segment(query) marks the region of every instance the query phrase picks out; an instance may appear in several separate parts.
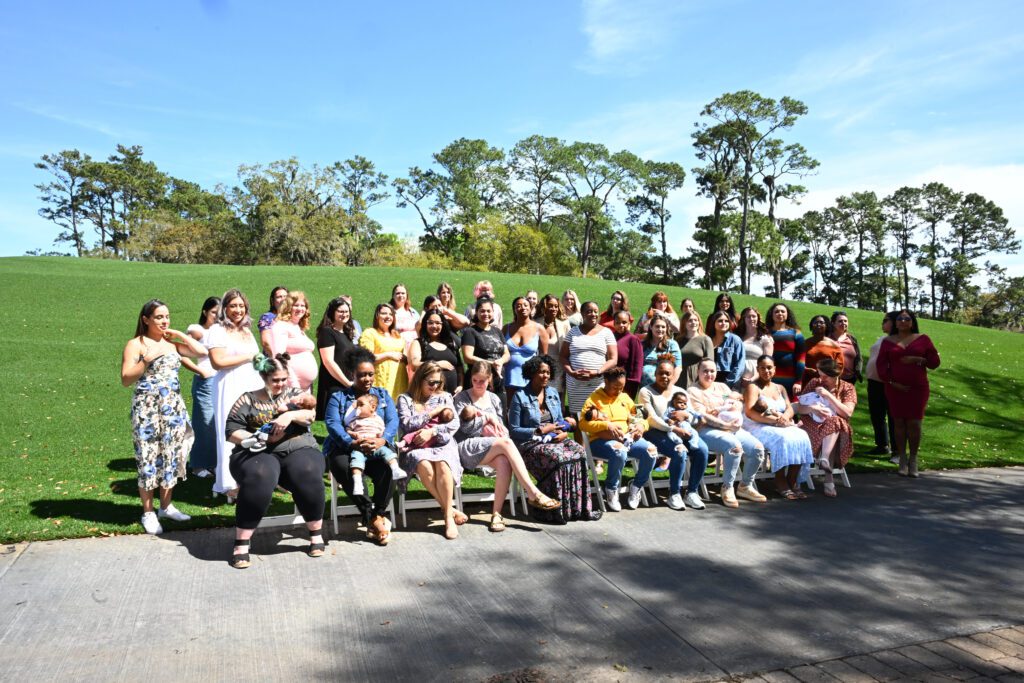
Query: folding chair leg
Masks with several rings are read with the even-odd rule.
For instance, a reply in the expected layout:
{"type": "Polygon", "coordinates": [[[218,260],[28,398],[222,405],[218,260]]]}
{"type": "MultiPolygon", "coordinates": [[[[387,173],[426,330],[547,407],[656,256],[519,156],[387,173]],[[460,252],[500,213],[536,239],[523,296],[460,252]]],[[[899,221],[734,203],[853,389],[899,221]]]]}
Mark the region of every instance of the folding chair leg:
{"type": "Polygon", "coordinates": [[[331,494],[330,499],[330,506],[333,529],[333,533],[336,537],[338,534],[338,515],[337,492],[337,485],[333,474],[331,471],[329,478],[329,482],[331,494]]]}
{"type": "Polygon", "coordinates": [[[590,443],[589,436],[583,432],[582,437],[587,467],[589,472],[589,477],[592,481],[591,490],[588,495],[595,495],[602,513],[606,512],[606,507],[603,493],[597,473],[590,447],[590,443]]]}

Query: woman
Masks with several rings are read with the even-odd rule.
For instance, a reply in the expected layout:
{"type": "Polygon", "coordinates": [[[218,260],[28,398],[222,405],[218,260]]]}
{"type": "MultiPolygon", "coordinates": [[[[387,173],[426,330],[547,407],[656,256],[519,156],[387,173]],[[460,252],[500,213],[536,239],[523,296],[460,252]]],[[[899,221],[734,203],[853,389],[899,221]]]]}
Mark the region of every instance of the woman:
{"type": "MultiPolygon", "coordinates": [[[[881,325],[883,333],[871,346],[865,372],[867,379],[867,393],[869,410],[874,436],[875,448],[868,453],[875,455],[888,455],[895,444],[894,423],[890,416],[885,391],[885,384],[880,378],[877,371],[877,362],[882,342],[894,332],[894,325],[897,312],[889,312],[883,317],[881,325]]],[[[897,456],[895,464],[899,464],[897,456]]]]}
{"type": "Polygon", "coordinates": [[[560,360],[566,380],[569,414],[576,419],[585,402],[594,391],[601,386],[603,373],[617,366],[617,343],[611,331],[598,324],[600,312],[596,302],[589,301],[583,304],[581,312],[583,319],[580,325],[572,328],[564,341],[560,350],[560,360]]]}
{"type": "Polygon", "coordinates": [[[600,515],[593,512],[583,448],[569,437],[576,424],[572,417],[563,417],[561,400],[550,383],[556,363],[550,355],[539,355],[529,359],[522,370],[530,383],[517,392],[510,403],[509,424],[511,438],[519,449],[529,473],[536,477],[538,491],[547,498],[560,501],[560,507],[554,510],[534,507],[533,516],[541,521],[564,524],[570,521],[598,519],[600,515]]]}
{"type": "MultiPolygon", "coordinates": [[[[216,372],[211,365],[207,354],[196,363],[196,375],[193,379],[191,388],[192,400],[192,424],[195,436],[189,458],[189,465],[197,477],[204,478],[212,476],[217,464],[216,442],[217,438],[214,423],[213,382],[216,372]]],[[[216,322],[221,302],[220,298],[211,295],[204,302],[198,323],[189,326],[185,332],[208,350],[209,331],[216,322]]]]}
{"type": "Polygon", "coordinates": [[[531,320],[537,320],[540,314],[538,310],[539,294],[536,290],[527,290],[525,297],[530,305],[531,312],[530,316],[531,320]]]}
{"type": "Polygon", "coordinates": [[[317,330],[317,347],[321,362],[318,376],[317,393],[316,420],[322,421],[325,416],[329,397],[334,391],[352,386],[352,380],[345,372],[344,368],[348,367],[347,357],[356,347],[356,333],[352,318],[350,305],[342,295],[330,300],[317,330]]]}
{"type": "MultiPolygon", "coordinates": [[[[565,316],[564,310],[559,299],[552,294],[547,294],[541,301],[541,306],[543,317],[540,324],[543,328],[548,341],[548,355],[556,359],[560,357],[561,346],[571,327],[565,316]]],[[[551,370],[553,374],[549,381],[563,399],[564,405],[565,385],[564,376],[558,364],[551,370]]]]}
{"type": "Polygon", "coordinates": [[[452,330],[457,331],[469,326],[471,323],[467,317],[457,312],[455,297],[451,285],[446,282],[441,282],[436,291],[436,296],[441,304],[441,312],[449,324],[452,330]]]}
{"type": "Polygon", "coordinates": [[[398,398],[398,410],[400,429],[404,435],[414,434],[410,448],[405,454],[403,467],[409,475],[417,475],[423,485],[440,506],[444,517],[444,537],[452,541],[459,536],[457,526],[465,523],[468,519],[465,514],[453,508],[453,488],[460,485],[463,470],[457,445],[453,437],[459,426],[451,395],[443,390],[443,377],[440,367],[431,362],[425,362],[418,369],[411,380],[409,391],[398,398]],[[451,420],[437,421],[450,412],[451,420]]]}
{"type": "Polygon", "coordinates": [[[122,355],[121,382],[125,388],[136,382],[131,411],[138,476],[138,489],[143,509],[141,523],[147,534],[160,534],[163,530],[159,519],[168,518],[177,521],[188,521],[190,516],[178,511],[172,503],[172,491],[177,482],[186,478],[186,462],[194,437],[187,410],[181,396],[178,375],[181,354],[199,358],[206,356],[206,349],[194,339],[170,327],[170,315],[167,306],[160,300],[152,299],[143,306],[138,317],[135,336],[127,342],[122,355]],[[154,492],[159,488],[160,508],[159,515],[154,510],[154,492]]]}
{"type": "Polygon", "coordinates": [[[756,379],[744,389],[744,427],[772,454],[770,459],[776,487],[780,495],[788,500],[807,498],[797,483],[802,466],[811,464],[813,460],[812,443],[807,433],[795,424],[793,407],[783,387],[771,381],[775,372],[774,360],[770,356],[764,355],[758,360],[756,379]]]}
{"type": "Polygon", "coordinates": [[[717,369],[713,360],[705,359],[698,364],[698,381],[688,388],[692,406],[704,416],[698,432],[710,451],[723,454],[724,458],[723,481],[721,488],[722,505],[731,508],[739,507],[738,497],[755,502],[764,502],[768,500],[754,488],[754,478],[764,458],[764,447],[755,437],[741,427],[741,419],[726,419],[719,414],[723,412],[732,412],[733,405],[742,397],[724,384],[716,382],[717,369]],[[734,492],[733,486],[740,470],[741,457],[743,466],[740,484],[734,492]]]}
{"type": "Polygon", "coordinates": [[[880,379],[886,384],[885,391],[890,413],[894,423],[895,441],[895,453],[899,460],[899,475],[918,478],[918,451],[922,430],[922,424],[930,391],[926,370],[939,368],[940,358],[929,336],[920,333],[916,317],[907,309],[902,309],[895,316],[896,333],[882,342],[876,367],[880,379]]]}
{"type": "Polygon", "coordinates": [[[496,302],[493,286],[489,280],[484,280],[477,283],[473,289],[474,303],[468,306],[465,310],[465,317],[471,322],[475,320],[477,307],[480,299],[486,298],[492,302],[491,324],[500,330],[503,324],[503,316],[501,307],[496,302]]]}
{"type": "Polygon", "coordinates": [[[677,339],[680,350],[681,359],[676,384],[684,388],[689,387],[698,380],[698,364],[704,360],[714,360],[714,350],[713,343],[710,337],[703,333],[701,320],[697,313],[688,311],[682,314],[681,323],[682,331],[677,339]]]}
{"type": "Polygon", "coordinates": [[[374,355],[365,348],[356,347],[346,357],[345,373],[353,379],[351,384],[332,393],[325,411],[325,419],[328,435],[323,445],[323,453],[336,480],[358,509],[367,530],[367,537],[381,545],[388,545],[391,531],[390,523],[385,514],[394,492],[394,479],[392,470],[384,459],[369,457],[379,449],[385,447],[395,451],[394,441],[399,427],[397,410],[389,392],[374,385],[376,377],[376,365],[374,355]],[[345,416],[358,398],[367,394],[373,395],[377,400],[377,415],[385,422],[385,430],[380,438],[355,440],[348,432],[344,423],[345,416]],[[373,482],[372,500],[364,494],[354,495],[351,463],[353,451],[363,454],[366,463],[363,475],[373,482]]]}
{"type": "Polygon", "coordinates": [[[657,449],[642,436],[649,428],[648,420],[637,413],[635,404],[625,393],[625,370],[615,366],[604,373],[603,384],[587,400],[581,413],[580,429],[590,435],[590,445],[593,456],[608,462],[604,494],[607,509],[617,512],[622,510],[619,500],[619,489],[622,470],[628,457],[637,461],[636,473],[628,488],[627,505],[630,509],[636,509],[640,503],[642,488],[646,485],[654,466],[657,449]]]}
{"type": "Polygon", "coordinates": [[[809,405],[801,401],[799,407],[802,428],[809,434],[814,456],[825,473],[824,494],[833,498],[837,496],[832,470],[835,466],[844,469],[854,450],[850,418],[856,406],[857,398],[855,386],[841,379],[838,365],[832,358],[825,358],[817,366],[818,374],[803,388],[803,395],[817,394],[821,401],[809,405]]]}
{"type": "Polygon", "coordinates": [[[713,309],[714,312],[722,311],[726,313],[730,322],[730,331],[735,331],[738,325],[739,321],[733,301],[728,293],[722,292],[716,298],[713,309]]]}
{"type": "Polygon", "coordinates": [[[525,386],[527,382],[522,375],[522,367],[528,359],[539,353],[544,354],[548,353],[548,338],[542,326],[533,320],[531,315],[532,309],[528,299],[524,297],[517,297],[512,303],[514,321],[505,326],[503,334],[509,354],[504,373],[504,382],[508,401],[517,390],[525,386]]]}
{"type": "Polygon", "coordinates": [[[831,338],[832,326],[829,318],[823,315],[814,315],[810,321],[811,337],[806,341],[805,350],[805,368],[801,378],[800,384],[805,386],[809,380],[816,376],[818,363],[825,358],[832,358],[842,370],[843,364],[843,356],[842,347],[831,338]]]}
{"type": "Polygon", "coordinates": [[[841,379],[847,382],[856,383],[862,379],[861,367],[862,359],[858,341],[849,331],[849,322],[847,314],[843,311],[834,311],[831,317],[832,332],[830,336],[842,347],[842,355],[843,361],[841,379]]]}
{"type": "Polygon", "coordinates": [[[251,325],[248,300],[239,289],[231,289],[224,294],[217,322],[210,330],[208,343],[211,365],[218,371],[213,383],[214,410],[217,450],[217,462],[216,475],[213,492],[225,494],[229,502],[234,498],[236,486],[229,468],[230,454],[234,445],[226,440],[225,430],[228,414],[239,397],[246,392],[258,390],[265,383],[250,362],[261,352],[250,329],[251,325]]]}
{"type": "Polygon", "coordinates": [[[791,400],[800,394],[801,387],[800,380],[805,368],[805,340],[796,322],[795,316],[786,304],[779,302],[772,305],[768,312],[767,327],[773,338],[773,358],[776,368],[776,373],[774,381],[785,386],[791,400]]]}
{"type": "Polygon", "coordinates": [[[757,361],[763,355],[773,355],[774,347],[774,341],[762,319],[758,310],[753,307],[747,307],[741,312],[740,321],[736,332],[743,342],[745,359],[743,376],[739,385],[743,388],[757,377],[757,361]]]}
{"type": "Polygon", "coordinates": [[[253,364],[265,384],[261,389],[244,393],[234,404],[227,419],[226,432],[229,441],[235,445],[230,458],[231,473],[238,483],[239,490],[236,508],[236,523],[234,549],[230,562],[232,567],[242,569],[250,566],[249,548],[250,540],[271,502],[275,488],[279,485],[290,492],[309,532],[310,538],[307,554],[311,557],[322,557],[326,547],[321,532],[325,500],[323,480],[324,462],[316,440],[308,428],[315,418],[315,410],[283,408],[292,401],[306,393],[289,385],[288,354],[282,353],[273,358],[258,355],[253,364]],[[264,448],[258,451],[242,445],[268,423],[273,426],[264,448]]]}
{"type": "Polygon", "coordinates": [[[394,328],[408,345],[417,336],[417,323],[419,319],[419,314],[410,304],[407,289],[404,284],[399,283],[393,286],[390,302],[395,317],[394,328]]]}
{"type": "Polygon", "coordinates": [[[318,367],[314,355],[315,343],[305,334],[309,327],[310,309],[308,300],[303,292],[295,290],[290,292],[278,310],[278,314],[271,327],[270,348],[272,356],[287,352],[291,359],[288,365],[291,374],[290,386],[299,389],[303,392],[309,392],[318,373],[318,367]]]}
{"type": "Polygon", "coordinates": [[[600,314],[599,324],[609,329],[613,328],[615,315],[621,311],[629,311],[629,304],[628,297],[624,291],[620,290],[616,290],[611,296],[607,309],[600,314]]]}
{"type": "Polygon", "coordinates": [[[447,321],[439,307],[426,311],[421,319],[420,336],[409,345],[409,367],[412,374],[425,362],[434,362],[439,366],[444,377],[444,387],[446,392],[451,393],[457,392],[463,381],[463,372],[456,341],[447,321]]]}
{"type": "Polygon", "coordinates": [[[563,309],[563,313],[570,326],[578,326],[582,321],[582,317],[581,310],[582,306],[580,298],[574,290],[568,289],[562,294],[561,302],[563,309]]]}
{"type": "Polygon", "coordinates": [[[680,423],[671,425],[664,419],[676,394],[686,394],[685,390],[674,384],[677,368],[673,359],[666,358],[657,361],[652,381],[640,390],[638,403],[647,417],[650,428],[644,435],[645,439],[654,444],[660,454],[669,458],[669,494],[667,505],[674,510],[683,510],[688,506],[697,510],[706,508],[698,492],[703,479],[709,456],[708,447],[701,438],[691,439],[693,428],[680,423]],[[690,462],[690,471],[685,498],[681,493],[683,477],[688,457],[690,462]],[[671,438],[673,433],[683,441],[682,445],[671,438]]]}
{"type": "Polygon", "coordinates": [[[377,370],[374,386],[386,389],[391,395],[393,399],[402,394],[408,386],[408,375],[406,371],[406,358],[404,352],[405,342],[394,328],[394,310],[389,304],[383,303],[377,306],[374,313],[372,326],[366,329],[359,339],[359,345],[374,353],[377,370]]]}
{"type": "Polygon", "coordinates": [[[638,336],[630,332],[633,320],[631,314],[627,311],[621,311],[614,316],[613,335],[616,340],[617,358],[617,366],[624,369],[626,373],[626,384],[625,391],[630,398],[635,397],[640,387],[643,376],[644,358],[643,344],[638,336]]]}
{"type": "Polygon", "coordinates": [[[271,291],[269,297],[268,311],[261,315],[258,321],[258,329],[260,336],[260,344],[264,354],[270,353],[271,337],[271,327],[278,313],[278,309],[287,297],[289,292],[288,289],[282,286],[276,286],[271,291]]]}
{"type": "Polygon", "coordinates": [[[728,312],[722,310],[718,310],[709,316],[706,328],[712,331],[711,339],[714,350],[714,357],[718,371],[717,380],[738,391],[743,374],[745,354],[742,340],[735,334],[731,330],[734,324],[728,312]]]}
{"type": "Polygon", "coordinates": [[[649,308],[641,317],[636,326],[635,332],[640,338],[644,339],[650,325],[655,316],[661,316],[669,326],[669,334],[673,336],[679,332],[680,326],[679,318],[671,306],[667,294],[662,291],[657,291],[652,295],[649,308]]]}
{"type": "MultiPolygon", "coordinates": [[[[681,300],[679,316],[680,314],[680,319],[684,313],[695,313],[700,321],[700,314],[696,311],[694,301],[690,298],[685,298],[681,300]]],[[[682,331],[682,327],[680,327],[680,331],[682,331]]]]}
{"type": "Polygon", "coordinates": [[[505,529],[505,521],[501,514],[513,474],[527,493],[527,503],[533,508],[544,511],[559,510],[562,502],[550,498],[541,492],[533,483],[521,456],[504,425],[501,402],[498,396],[488,390],[491,379],[491,369],[488,364],[480,362],[473,365],[470,371],[470,387],[454,396],[454,406],[461,423],[456,436],[460,461],[464,469],[475,469],[482,466],[490,466],[496,470],[493,505],[489,531],[500,532],[505,529]]]}
{"type": "MultiPolygon", "coordinates": [[[[462,354],[464,362],[468,368],[480,360],[490,363],[494,375],[492,385],[499,392],[503,391],[503,369],[510,357],[509,349],[499,329],[493,322],[494,308],[496,304],[488,299],[484,298],[478,301],[475,308],[476,314],[473,325],[464,330],[462,336],[462,354]]],[[[464,381],[464,387],[468,388],[468,372],[464,381]]]]}
{"type": "Polygon", "coordinates": [[[675,384],[679,376],[682,363],[682,357],[679,345],[670,335],[668,322],[660,316],[656,314],[649,326],[649,331],[642,347],[643,363],[641,387],[649,386],[655,382],[657,369],[662,361],[672,361],[672,383],[675,384]]]}

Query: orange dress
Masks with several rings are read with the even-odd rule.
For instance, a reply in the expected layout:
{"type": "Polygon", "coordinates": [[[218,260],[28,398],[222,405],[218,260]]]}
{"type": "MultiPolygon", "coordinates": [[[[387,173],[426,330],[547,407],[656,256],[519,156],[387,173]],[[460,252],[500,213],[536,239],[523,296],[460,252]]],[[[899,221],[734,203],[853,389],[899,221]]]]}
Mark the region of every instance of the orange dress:
{"type": "Polygon", "coordinates": [[[844,356],[842,346],[828,338],[816,342],[812,339],[807,339],[805,367],[801,380],[801,385],[805,386],[813,378],[817,376],[817,365],[823,358],[832,358],[836,362],[842,376],[844,364],[844,356]]]}

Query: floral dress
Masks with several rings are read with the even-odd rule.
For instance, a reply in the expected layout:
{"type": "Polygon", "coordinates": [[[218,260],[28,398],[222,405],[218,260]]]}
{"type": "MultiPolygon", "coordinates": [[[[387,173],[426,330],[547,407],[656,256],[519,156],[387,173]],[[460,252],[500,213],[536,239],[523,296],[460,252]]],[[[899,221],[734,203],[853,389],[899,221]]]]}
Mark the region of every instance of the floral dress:
{"type": "Polygon", "coordinates": [[[186,476],[186,465],[194,436],[186,407],[180,393],[178,373],[181,363],[180,356],[175,352],[170,352],[156,359],[148,366],[136,385],[131,411],[135,452],[138,469],[138,487],[144,490],[153,490],[159,487],[170,488],[186,476]]]}

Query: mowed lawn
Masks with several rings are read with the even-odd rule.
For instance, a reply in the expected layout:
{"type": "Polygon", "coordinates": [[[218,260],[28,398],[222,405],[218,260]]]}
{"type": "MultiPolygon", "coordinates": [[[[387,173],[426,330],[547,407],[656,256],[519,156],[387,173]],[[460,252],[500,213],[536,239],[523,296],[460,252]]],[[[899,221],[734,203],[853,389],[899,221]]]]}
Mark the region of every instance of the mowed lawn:
{"type": "MultiPolygon", "coordinates": [[[[470,300],[472,285],[483,276],[493,281],[500,305],[508,312],[512,298],[528,289],[559,294],[568,287],[605,306],[617,282],[540,276],[371,268],[188,266],[56,258],[21,257],[0,259],[3,384],[0,399],[0,542],[140,532],[135,466],[129,419],[131,389],[120,386],[119,367],[121,350],[133,332],[138,311],[147,299],[158,296],[169,304],[173,326],[181,330],[197,320],[202,300],[237,286],[249,295],[255,315],[265,310],[269,289],[278,284],[306,291],[318,322],[328,299],[345,292],[354,297],[356,317],[366,326],[376,304],[389,298],[391,286],[399,281],[407,285],[415,307],[444,280],[453,285],[460,307],[470,300]]],[[[927,469],[1024,464],[1019,446],[1024,415],[1024,386],[1021,382],[1024,335],[922,320],[921,329],[932,337],[942,357],[942,366],[931,374],[932,396],[925,424],[922,463],[927,469]]],[[[210,494],[211,481],[193,477],[176,487],[176,502],[193,517],[190,527],[224,526],[232,523],[234,508],[210,494]]],[[[853,420],[857,449],[852,471],[894,469],[887,461],[865,455],[873,445],[863,383],[858,387],[860,403],[853,420]]],[[[879,333],[881,313],[849,310],[852,332],[859,338],[864,354],[879,333]]],[[[668,288],[674,307],[685,296],[693,297],[701,314],[708,314],[716,293],[668,288]]],[[[627,284],[625,288],[636,314],[643,310],[658,285],[627,284]]],[[[792,305],[803,328],[813,313],[832,313],[828,307],[799,303],[792,305]]],[[[756,305],[764,313],[771,299],[737,296],[737,306],[756,305]]],[[[487,490],[491,481],[467,475],[464,489],[487,490]]],[[[183,396],[190,404],[190,373],[182,371],[183,396]]],[[[291,509],[286,497],[279,497],[273,510],[282,512],[291,509]]]]}

